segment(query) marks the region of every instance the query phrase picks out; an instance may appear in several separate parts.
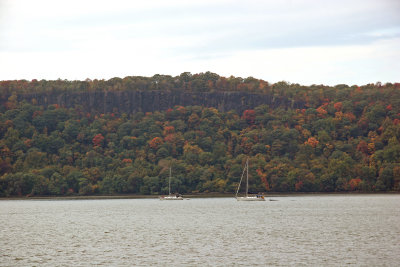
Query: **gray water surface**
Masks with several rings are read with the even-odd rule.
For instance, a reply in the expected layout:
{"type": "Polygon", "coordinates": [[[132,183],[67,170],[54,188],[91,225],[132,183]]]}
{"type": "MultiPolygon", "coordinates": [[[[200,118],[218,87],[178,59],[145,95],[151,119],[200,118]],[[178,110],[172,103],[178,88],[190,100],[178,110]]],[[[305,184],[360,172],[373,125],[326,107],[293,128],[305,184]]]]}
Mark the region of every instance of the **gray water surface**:
{"type": "Polygon", "coordinates": [[[232,198],[208,198],[179,201],[161,201],[157,199],[85,200],[0,200],[0,266],[163,266],[243,266],[247,265],[270,266],[398,266],[400,259],[400,195],[320,195],[310,196],[270,197],[264,202],[238,202],[232,198]]]}

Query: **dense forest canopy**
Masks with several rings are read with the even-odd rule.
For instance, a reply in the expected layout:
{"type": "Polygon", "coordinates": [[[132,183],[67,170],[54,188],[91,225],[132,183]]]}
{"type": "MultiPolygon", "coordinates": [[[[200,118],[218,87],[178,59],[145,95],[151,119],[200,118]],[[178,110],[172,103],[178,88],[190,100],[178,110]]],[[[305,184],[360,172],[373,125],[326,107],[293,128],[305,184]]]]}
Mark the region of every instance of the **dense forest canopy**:
{"type": "Polygon", "coordinates": [[[198,74],[183,73],[178,76],[156,75],[152,77],[129,77],[104,80],[68,81],[64,80],[50,81],[0,81],[0,196],[124,194],[164,194],[168,192],[168,167],[173,169],[172,189],[181,193],[214,192],[234,192],[239,181],[245,160],[249,157],[250,167],[250,192],[279,192],[400,191],[400,84],[383,84],[325,86],[321,85],[304,86],[282,82],[272,84],[255,78],[223,77],[213,73],[207,72],[198,74]],[[91,92],[138,91],[239,92],[287,99],[275,105],[262,104],[239,112],[235,110],[226,111],[214,107],[199,105],[189,106],[181,105],[158,111],[123,113],[116,107],[114,112],[104,112],[102,107],[88,112],[84,109],[85,103],[72,103],[68,107],[57,104],[41,105],[34,97],[28,98],[20,97],[29,94],[57,94],[65,92],[91,92]],[[302,103],[301,108],[294,106],[293,102],[302,103]]]}

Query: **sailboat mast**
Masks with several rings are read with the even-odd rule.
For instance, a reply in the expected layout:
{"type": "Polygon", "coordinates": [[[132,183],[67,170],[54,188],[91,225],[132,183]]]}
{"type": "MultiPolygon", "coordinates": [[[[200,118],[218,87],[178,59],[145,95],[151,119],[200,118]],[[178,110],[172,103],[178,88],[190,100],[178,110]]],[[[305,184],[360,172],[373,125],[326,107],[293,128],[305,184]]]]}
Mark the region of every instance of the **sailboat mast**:
{"type": "Polygon", "coordinates": [[[245,167],[244,166],[243,171],[238,185],[235,197],[239,196],[238,195],[242,180],[243,179],[246,167],[246,164],[245,167]]]}
{"type": "Polygon", "coordinates": [[[171,175],[172,171],[171,170],[171,166],[169,170],[170,171],[169,176],[169,195],[171,195],[171,175]]]}
{"type": "Polygon", "coordinates": [[[246,168],[247,175],[246,190],[246,197],[248,197],[248,170],[249,168],[248,159],[247,157],[246,166],[247,170],[246,168]]]}

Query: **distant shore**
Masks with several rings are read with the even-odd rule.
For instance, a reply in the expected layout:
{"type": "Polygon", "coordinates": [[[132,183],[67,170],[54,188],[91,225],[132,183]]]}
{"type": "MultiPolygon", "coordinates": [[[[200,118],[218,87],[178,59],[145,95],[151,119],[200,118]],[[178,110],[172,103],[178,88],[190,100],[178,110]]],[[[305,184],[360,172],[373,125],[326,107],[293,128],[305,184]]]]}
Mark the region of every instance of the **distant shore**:
{"type": "MultiPolygon", "coordinates": [[[[3,200],[30,200],[28,199],[37,200],[89,200],[108,199],[157,199],[163,195],[151,195],[129,194],[123,194],[119,195],[97,195],[81,196],[77,195],[67,196],[22,196],[0,197],[0,201],[3,200]]],[[[271,192],[262,194],[266,197],[280,197],[299,196],[322,195],[320,196],[329,195],[368,195],[391,194],[400,194],[400,192],[288,192],[284,193],[280,192],[271,192]]],[[[235,195],[231,193],[199,193],[195,194],[181,194],[185,198],[223,198],[234,197],[235,195]]]]}

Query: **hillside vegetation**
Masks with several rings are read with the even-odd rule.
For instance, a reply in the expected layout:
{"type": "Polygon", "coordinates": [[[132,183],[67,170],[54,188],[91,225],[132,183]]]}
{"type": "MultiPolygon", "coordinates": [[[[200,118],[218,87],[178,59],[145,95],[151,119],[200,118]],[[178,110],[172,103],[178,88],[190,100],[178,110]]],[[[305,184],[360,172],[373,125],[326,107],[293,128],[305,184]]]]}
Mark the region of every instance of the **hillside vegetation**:
{"type": "Polygon", "coordinates": [[[213,73],[208,72],[199,74],[184,73],[177,77],[167,76],[113,78],[109,80],[63,81],[0,81],[0,196],[124,194],[168,194],[168,167],[172,167],[172,190],[182,193],[213,192],[234,192],[240,179],[245,160],[249,157],[250,169],[250,192],[277,192],[400,191],[400,84],[372,84],[361,86],[338,85],[333,87],[321,85],[304,86],[282,82],[273,84],[250,77],[245,79],[238,77],[225,78],[213,73]],[[152,91],[197,93],[202,92],[242,92],[241,103],[232,104],[248,108],[244,110],[233,109],[228,111],[218,106],[212,107],[212,99],[203,105],[177,105],[150,112],[122,112],[117,105],[112,112],[105,112],[102,105],[87,111],[85,102],[69,102],[68,98],[64,99],[65,106],[47,101],[45,105],[34,97],[42,94],[49,95],[70,92],[98,92],[152,91]],[[247,94],[269,97],[276,102],[254,106],[245,103],[247,94]]]}

